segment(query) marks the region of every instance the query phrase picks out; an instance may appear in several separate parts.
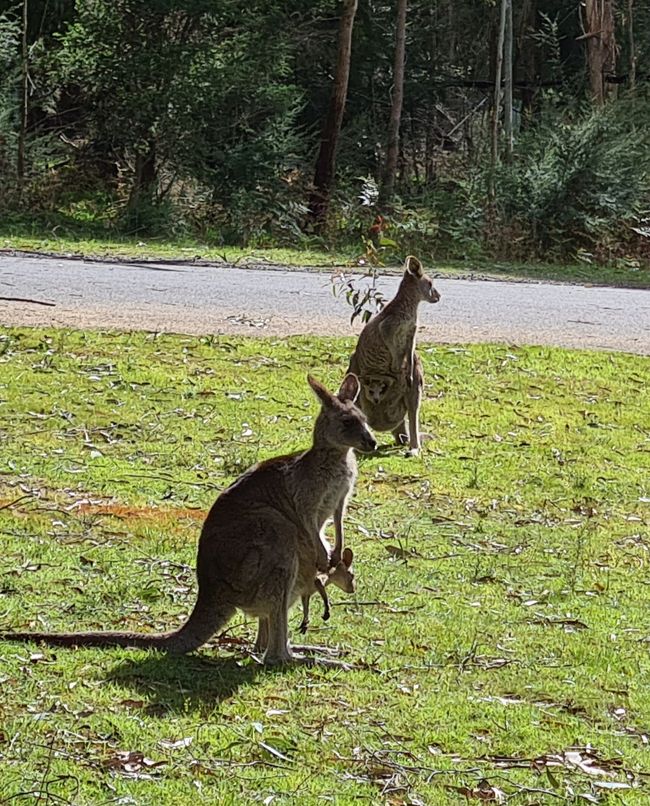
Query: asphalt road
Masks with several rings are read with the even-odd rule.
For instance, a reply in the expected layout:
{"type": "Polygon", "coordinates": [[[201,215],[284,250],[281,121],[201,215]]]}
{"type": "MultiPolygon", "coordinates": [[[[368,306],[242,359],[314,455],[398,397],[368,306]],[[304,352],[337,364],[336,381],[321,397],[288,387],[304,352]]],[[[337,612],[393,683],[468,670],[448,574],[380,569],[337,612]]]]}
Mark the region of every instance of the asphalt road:
{"type": "MultiPolygon", "coordinates": [[[[350,309],[344,298],[333,297],[329,274],[309,271],[182,265],[101,263],[66,259],[0,255],[0,324],[129,330],[138,329],[196,334],[223,333],[279,336],[297,334],[351,335],[360,329],[360,324],[349,326],[350,309]]],[[[564,285],[440,279],[435,283],[442,296],[438,305],[422,304],[420,340],[446,343],[497,342],[614,350],[650,354],[650,291],[564,285]]],[[[384,277],[379,286],[388,297],[394,293],[400,278],[384,277]]]]}

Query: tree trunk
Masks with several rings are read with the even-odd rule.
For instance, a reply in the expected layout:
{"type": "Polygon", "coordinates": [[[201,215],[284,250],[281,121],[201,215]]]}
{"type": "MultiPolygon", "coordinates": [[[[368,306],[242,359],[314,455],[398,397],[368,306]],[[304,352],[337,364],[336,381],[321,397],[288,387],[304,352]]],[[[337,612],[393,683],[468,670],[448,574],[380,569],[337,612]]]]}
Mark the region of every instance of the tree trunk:
{"type": "Polygon", "coordinates": [[[613,8],[614,0],[585,0],[585,32],[581,38],[586,39],[587,51],[587,63],[591,93],[593,101],[596,105],[602,106],[609,96],[615,95],[615,85],[605,83],[605,77],[609,74],[614,74],[616,69],[616,52],[615,29],[613,8]]]}
{"type": "Polygon", "coordinates": [[[456,34],[454,22],[454,8],[455,0],[448,0],[447,6],[448,24],[448,34],[449,38],[448,45],[448,60],[450,65],[454,64],[456,53],[456,34]]]}
{"type": "Polygon", "coordinates": [[[500,115],[501,97],[501,87],[506,16],[506,12],[508,0],[501,0],[500,16],[495,63],[495,74],[491,142],[491,148],[490,171],[488,187],[488,196],[491,203],[495,201],[495,173],[499,155],[498,150],[500,115]]]}
{"type": "Polygon", "coordinates": [[[633,10],[633,0],[628,0],[627,7],[627,26],[628,38],[629,60],[629,87],[631,92],[635,92],[636,80],[636,55],[634,34],[633,21],[634,17],[633,10]]]}
{"type": "Polygon", "coordinates": [[[379,203],[380,207],[389,203],[394,193],[395,178],[399,153],[399,138],[404,86],[405,51],[407,0],[398,0],[393,75],[393,96],[388,131],[386,159],[382,179],[379,197],[379,203]]]}
{"type": "Polygon", "coordinates": [[[146,153],[141,153],[139,150],[136,155],[134,181],[129,198],[128,205],[131,209],[135,208],[143,197],[151,197],[157,176],[156,155],[156,149],[154,141],[149,141],[146,153]]]}
{"type": "Polygon", "coordinates": [[[29,84],[28,43],[28,0],[23,0],[22,17],[21,48],[21,81],[20,104],[20,116],[17,149],[16,173],[20,192],[22,193],[25,171],[25,150],[28,119],[28,92],[29,84]]]}
{"type": "Polygon", "coordinates": [[[359,0],[344,0],[338,35],[338,54],[333,88],[327,115],[322,132],[319,153],[316,165],[312,192],[309,202],[309,217],[317,231],[322,229],[325,224],[335,172],[336,151],[346,102],[350,67],[352,35],[353,26],[359,0]]]}
{"type": "Polygon", "coordinates": [[[512,0],[507,0],[505,33],[504,50],[504,62],[505,66],[504,75],[504,125],[506,162],[510,164],[512,160],[513,146],[513,15],[512,0]]]}
{"type": "Polygon", "coordinates": [[[537,5],[536,0],[524,0],[521,12],[521,19],[518,31],[516,47],[516,58],[514,63],[521,68],[521,73],[518,71],[518,78],[523,78],[526,85],[520,90],[521,98],[521,113],[520,118],[522,128],[529,126],[533,121],[535,113],[535,100],[537,92],[535,84],[538,79],[537,72],[538,48],[537,42],[529,34],[530,30],[534,31],[537,17],[537,5]]]}

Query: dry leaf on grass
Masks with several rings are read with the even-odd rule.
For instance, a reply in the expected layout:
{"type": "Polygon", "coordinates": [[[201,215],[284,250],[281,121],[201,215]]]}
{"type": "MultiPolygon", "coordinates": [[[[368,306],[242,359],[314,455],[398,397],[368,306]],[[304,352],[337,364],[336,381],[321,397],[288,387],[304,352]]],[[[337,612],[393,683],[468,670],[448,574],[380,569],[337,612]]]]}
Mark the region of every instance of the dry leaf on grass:
{"type": "Polygon", "coordinates": [[[159,768],[168,762],[162,761],[155,761],[145,756],[142,752],[136,751],[116,751],[115,754],[105,761],[105,766],[110,770],[125,777],[136,779],[149,779],[153,778],[152,772],[157,772],[159,768]]]}
{"type": "Polygon", "coordinates": [[[161,748],[169,750],[173,750],[181,748],[188,747],[193,741],[192,737],[187,737],[177,740],[161,740],[157,743],[161,748]]]}
{"type": "Polygon", "coordinates": [[[506,796],[504,791],[495,786],[491,785],[487,779],[482,779],[479,783],[477,787],[459,786],[447,785],[448,789],[455,791],[462,795],[468,800],[472,799],[487,802],[491,802],[501,804],[506,802],[506,796]]]}

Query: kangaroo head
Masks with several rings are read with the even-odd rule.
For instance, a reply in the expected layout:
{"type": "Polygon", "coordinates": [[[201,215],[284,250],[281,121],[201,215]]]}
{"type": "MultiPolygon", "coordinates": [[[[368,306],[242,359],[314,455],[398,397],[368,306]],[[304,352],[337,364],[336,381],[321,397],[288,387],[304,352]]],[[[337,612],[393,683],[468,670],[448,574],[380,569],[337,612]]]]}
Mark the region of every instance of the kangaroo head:
{"type": "Polygon", "coordinates": [[[413,256],[407,256],[405,263],[404,280],[415,286],[417,289],[421,300],[432,303],[438,302],[440,298],[440,294],[435,288],[432,281],[424,271],[423,267],[419,259],[413,256]]]}
{"type": "Polygon", "coordinates": [[[353,551],[346,546],[343,550],[341,559],[338,564],[329,570],[328,574],[319,575],[324,586],[334,584],[346,593],[354,593],[356,588],[354,571],[352,569],[353,551]]]}
{"type": "Polygon", "coordinates": [[[374,436],[368,426],[365,415],[355,404],[360,391],[360,384],[356,375],[349,373],[344,379],[337,394],[333,395],[319,382],[309,374],[308,381],[322,405],[315,427],[315,435],[338,448],[354,448],[363,452],[372,452],[378,447],[374,436]]]}
{"type": "Polygon", "coordinates": [[[368,377],[364,379],[363,386],[366,398],[376,405],[380,403],[394,382],[394,379],[388,376],[383,376],[379,377],[368,377]]]}

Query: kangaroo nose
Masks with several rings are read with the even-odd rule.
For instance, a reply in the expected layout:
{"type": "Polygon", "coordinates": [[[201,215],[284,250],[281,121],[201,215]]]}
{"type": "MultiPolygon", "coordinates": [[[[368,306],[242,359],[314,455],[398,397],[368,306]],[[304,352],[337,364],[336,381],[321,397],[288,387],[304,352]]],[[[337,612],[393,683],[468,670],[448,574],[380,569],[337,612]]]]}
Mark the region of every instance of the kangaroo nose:
{"type": "Polygon", "coordinates": [[[373,436],[368,436],[365,441],[369,451],[374,451],[378,448],[378,444],[376,440],[373,436]]]}

